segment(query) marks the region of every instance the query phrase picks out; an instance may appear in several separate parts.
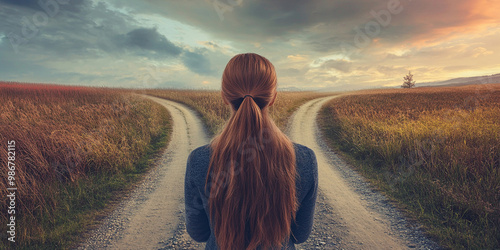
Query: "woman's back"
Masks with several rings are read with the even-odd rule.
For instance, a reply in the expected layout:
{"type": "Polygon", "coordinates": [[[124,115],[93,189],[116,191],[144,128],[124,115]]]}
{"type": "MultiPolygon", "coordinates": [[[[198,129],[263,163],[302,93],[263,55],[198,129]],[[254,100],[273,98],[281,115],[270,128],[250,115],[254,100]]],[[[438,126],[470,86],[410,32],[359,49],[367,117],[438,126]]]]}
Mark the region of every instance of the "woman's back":
{"type": "Polygon", "coordinates": [[[317,169],[314,154],[310,149],[292,142],[275,124],[268,111],[277,97],[277,76],[273,65],[265,58],[256,53],[238,54],[228,62],[222,76],[221,95],[223,100],[231,109],[231,115],[220,133],[213,138],[209,145],[194,150],[188,161],[185,186],[186,196],[186,215],[188,231],[195,240],[203,241],[208,240],[207,248],[215,249],[215,245],[222,250],[267,248],[285,246],[304,241],[307,237],[311,229],[317,185],[317,169]]]}
{"type": "MultiPolygon", "coordinates": [[[[206,242],[206,249],[217,249],[214,233],[209,221],[208,200],[210,196],[209,192],[204,194],[205,183],[210,159],[210,146],[207,144],[192,151],[188,159],[185,180],[185,188],[186,222],[187,230],[190,236],[195,240],[199,242],[206,242]]],[[[296,168],[298,177],[296,182],[297,198],[299,205],[297,213],[295,223],[292,223],[292,229],[288,246],[283,249],[295,249],[294,244],[298,244],[307,240],[312,228],[313,219],[318,183],[318,172],[316,158],[314,152],[307,147],[300,144],[294,143],[296,159],[296,168]]],[[[221,186],[225,183],[219,183],[221,186]]]]}

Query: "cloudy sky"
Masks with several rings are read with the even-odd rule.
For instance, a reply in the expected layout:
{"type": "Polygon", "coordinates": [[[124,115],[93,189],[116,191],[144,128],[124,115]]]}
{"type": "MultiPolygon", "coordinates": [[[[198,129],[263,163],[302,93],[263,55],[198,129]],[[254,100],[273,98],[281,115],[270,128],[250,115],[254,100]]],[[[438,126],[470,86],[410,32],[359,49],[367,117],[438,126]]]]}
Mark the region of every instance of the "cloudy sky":
{"type": "Polygon", "coordinates": [[[216,89],[220,87],[221,74],[228,60],[237,53],[254,52],[267,57],[276,66],[280,88],[343,90],[401,85],[403,76],[411,69],[417,82],[437,81],[452,78],[500,73],[500,19],[498,13],[500,1],[494,0],[275,0],[107,0],[0,0],[0,80],[30,82],[44,82],[93,86],[165,88],[193,88],[216,89]]]}

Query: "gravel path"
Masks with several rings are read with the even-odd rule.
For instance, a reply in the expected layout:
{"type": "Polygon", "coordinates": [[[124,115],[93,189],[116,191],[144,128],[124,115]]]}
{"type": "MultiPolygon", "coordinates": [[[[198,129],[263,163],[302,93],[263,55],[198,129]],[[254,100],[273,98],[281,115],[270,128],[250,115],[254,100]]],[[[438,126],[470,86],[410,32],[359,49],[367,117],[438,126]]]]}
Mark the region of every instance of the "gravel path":
{"type": "Polygon", "coordinates": [[[438,245],[423,235],[419,225],[409,222],[388,199],[378,192],[374,191],[367,182],[332,151],[326,145],[316,123],[317,114],[323,105],[330,100],[340,96],[331,96],[313,100],[306,103],[298,109],[290,120],[287,133],[292,140],[305,145],[314,150],[318,159],[319,175],[319,193],[313,231],[311,237],[303,244],[297,246],[298,249],[439,249],[438,245]]]}
{"type": "Polygon", "coordinates": [[[113,212],[105,219],[100,227],[89,233],[90,237],[77,249],[159,249],[168,246],[170,239],[179,236],[177,232],[181,223],[184,206],[184,179],[187,157],[192,150],[209,142],[207,134],[201,121],[193,110],[182,104],[158,98],[146,96],[166,107],[170,112],[173,122],[173,128],[171,140],[167,149],[159,160],[156,167],[149,172],[144,180],[132,194],[121,202],[113,212]]]}
{"type": "MultiPolygon", "coordinates": [[[[381,194],[372,190],[366,182],[333,152],[327,148],[316,125],[316,116],[322,105],[336,96],[315,99],[299,107],[290,121],[287,133],[293,141],[306,145],[315,151],[319,166],[319,186],[320,190],[316,207],[313,229],[310,237],[304,244],[296,245],[297,249],[438,249],[437,244],[423,236],[418,225],[408,222],[395,207],[381,194]]],[[[194,111],[184,105],[170,101],[152,97],[148,97],[165,106],[171,113],[173,120],[173,136],[168,148],[159,161],[158,166],[149,173],[142,184],[107,217],[99,228],[89,233],[90,237],[77,249],[204,249],[204,244],[193,241],[186,232],[184,220],[183,181],[186,160],[190,151],[198,146],[208,143],[208,138],[201,122],[194,111]]]]}

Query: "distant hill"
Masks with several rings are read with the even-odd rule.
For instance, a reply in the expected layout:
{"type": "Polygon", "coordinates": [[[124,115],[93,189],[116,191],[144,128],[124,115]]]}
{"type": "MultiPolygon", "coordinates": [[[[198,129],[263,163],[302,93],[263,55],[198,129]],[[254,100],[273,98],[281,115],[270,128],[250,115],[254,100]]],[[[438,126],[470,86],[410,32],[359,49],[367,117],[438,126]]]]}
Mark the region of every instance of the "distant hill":
{"type": "Polygon", "coordinates": [[[444,81],[426,82],[422,83],[418,83],[417,82],[416,87],[431,86],[458,86],[462,85],[481,84],[496,83],[500,83],[500,74],[493,74],[495,75],[484,76],[468,77],[456,78],[444,81]]]}
{"type": "Polygon", "coordinates": [[[278,87],[278,90],[281,91],[292,91],[290,92],[297,91],[303,91],[302,89],[295,87],[278,87]]]}

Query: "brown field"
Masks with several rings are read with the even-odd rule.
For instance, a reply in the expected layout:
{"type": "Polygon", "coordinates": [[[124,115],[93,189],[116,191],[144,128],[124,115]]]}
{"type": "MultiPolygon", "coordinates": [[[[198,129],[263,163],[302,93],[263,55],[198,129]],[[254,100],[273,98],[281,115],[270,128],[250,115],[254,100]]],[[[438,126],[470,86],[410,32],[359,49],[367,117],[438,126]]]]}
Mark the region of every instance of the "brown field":
{"type": "MultiPolygon", "coordinates": [[[[144,92],[150,95],[167,99],[183,103],[193,108],[199,113],[201,114],[203,120],[207,126],[209,131],[212,135],[216,134],[222,127],[224,123],[230,116],[230,110],[229,106],[225,105],[222,99],[220,91],[202,91],[180,90],[148,90],[144,92]]],[[[272,118],[280,129],[284,130],[286,127],[288,119],[296,108],[307,101],[312,99],[330,95],[333,93],[305,92],[290,92],[282,91],[278,93],[275,103],[269,108],[269,112],[272,118]]]]}
{"type": "Polygon", "coordinates": [[[331,144],[362,165],[361,169],[395,198],[403,201],[417,217],[427,225],[431,234],[439,239],[441,245],[453,248],[498,248],[500,236],[500,84],[488,84],[456,87],[403,89],[364,91],[333,100],[324,107],[320,115],[320,121],[324,133],[330,140],[331,144]]]}
{"type": "MultiPolygon", "coordinates": [[[[93,218],[84,216],[86,209],[102,209],[113,190],[118,190],[130,184],[128,177],[140,171],[139,161],[146,156],[153,143],[161,138],[165,139],[170,127],[168,112],[158,104],[129,95],[122,91],[107,89],[31,84],[0,83],[0,139],[1,143],[0,154],[7,155],[7,141],[15,140],[15,174],[17,225],[16,241],[23,247],[31,245],[45,244],[57,248],[63,246],[60,240],[79,230],[82,220],[93,218]]],[[[7,204],[7,183],[3,180],[0,184],[2,204],[7,204]]],[[[7,223],[7,208],[2,206],[0,218],[3,225],[7,223]]],[[[7,166],[7,157],[0,157],[0,165],[7,166]]],[[[6,166],[2,177],[7,180],[6,166]]]]}
{"type": "MultiPolygon", "coordinates": [[[[124,189],[145,170],[143,159],[149,155],[152,146],[161,138],[165,141],[168,136],[170,125],[168,112],[158,104],[138,97],[131,94],[145,93],[187,104],[199,112],[212,136],[220,129],[230,114],[229,108],[223,104],[218,91],[153,90],[138,91],[38,84],[25,84],[0,82],[0,139],[5,145],[0,148],[0,153],[7,156],[7,141],[15,140],[16,159],[15,161],[16,211],[24,216],[16,218],[17,228],[16,240],[21,248],[29,248],[33,246],[49,246],[55,248],[67,247],[71,242],[72,235],[78,235],[106,205],[114,192],[124,189]]],[[[270,113],[280,128],[284,129],[288,118],[296,107],[308,100],[329,94],[308,92],[280,92],[274,106],[270,109],[270,113]]],[[[2,202],[7,205],[7,182],[0,182],[2,202]]],[[[4,206],[1,210],[1,223],[7,223],[7,210],[4,206]]],[[[0,164],[7,166],[7,159],[2,157],[0,164]]]]}
{"type": "MultiPolygon", "coordinates": [[[[424,223],[428,232],[439,240],[442,246],[454,248],[494,248],[499,246],[500,204],[500,84],[439,88],[396,89],[356,92],[333,100],[322,109],[319,119],[322,128],[330,143],[360,164],[361,170],[391,196],[403,202],[415,217],[424,223]]],[[[41,245],[57,248],[68,246],[66,240],[72,235],[77,235],[98,212],[87,212],[105,208],[112,192],[125,188],[146,169],[143,159],[150,157],[152,150],[162,148],[157,140],[167,140],[170,127],[168,111],[155,103],[130,94],[144,93],[186,104],[198,112],[212,136],[220,130],[230,115],[230,109],[222,101],[219,91],[153,90],[141,90],[137,91],[31,84],[0,83],[0,139],[4,145],[0,149],[0,154],[7,155],[7,141],[16,140],[16,161],[15,183],[18,188],[16,208],[23,215],[16,221],[19,225],[16,239],[23,243],[22,247],[41,245]]],[[[279,92],[276,103],[268,110],[278,126],[285,131],[288,119],[296,108],[307,101],[332,94],[311,92],[279,92]]],[[[1,182],[3,204],[7,204],[7,183],[1,182]]],[[[1,208],[1,223],[7,222],[7,208],[1,208]]],[[[6,158],[0,158],[0,164],[7,166],[6,158]]]]}

